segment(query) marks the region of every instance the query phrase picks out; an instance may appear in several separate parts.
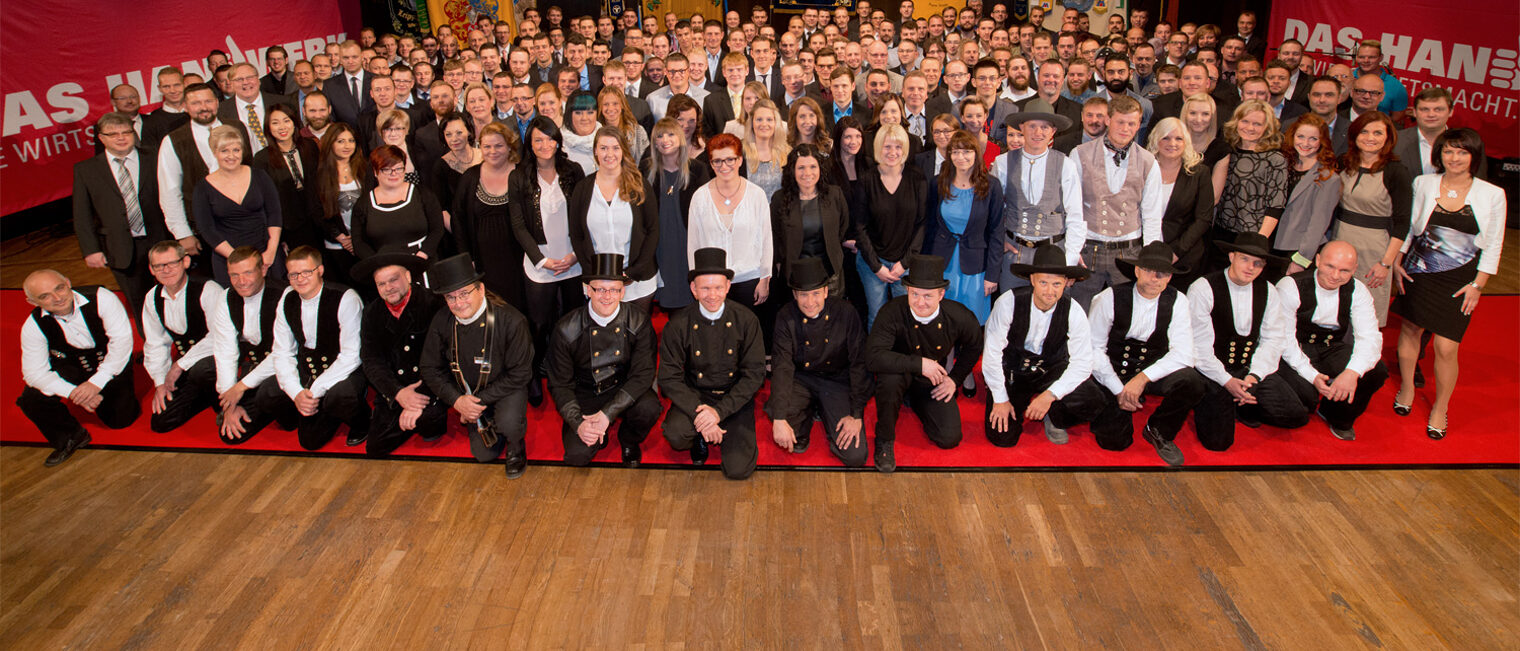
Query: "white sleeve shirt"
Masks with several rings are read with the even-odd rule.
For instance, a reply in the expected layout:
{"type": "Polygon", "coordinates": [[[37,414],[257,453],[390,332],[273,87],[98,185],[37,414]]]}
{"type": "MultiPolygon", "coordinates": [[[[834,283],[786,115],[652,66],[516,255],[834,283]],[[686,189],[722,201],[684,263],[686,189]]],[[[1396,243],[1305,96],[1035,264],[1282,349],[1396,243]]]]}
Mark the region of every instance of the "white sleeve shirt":
{"type": "MultiPolygon", "coordinates": [[[[1167,330],[1168,352],[1141,370],[1152,383],[1180,370],[1193,365],[1193,337],[1188,295],[1178,291],[1167,330]]],[[[1089,317],[1092,330],[1092,375],[1099,383],[1116,395],[1123,389],[1123,383],[1114,369],[1106,348],[1114,321],[1114,288],[1108,288],[1099,293],[1093,300],[1089,317]]],[[[1125,337],[1142,341],[1147,340],[1154,334],[1160,299],[1148,299],[1131,289],[1134,294],[1131,322],[1125,337]]]]}
{"type": "MultiPolygon", "coordinates": [[[[1377,325],[1376,314],[1370,293],[1362,282],[1353,278],[1352,303],[1350,311],[1351,323],[1352,353],[1346,367],[1361,377],[1377,364],[1381,353],[1382,335],[1377,325]]],[[[1297,337],[1297,312],[1301,305],[1301,298],[1297,284],[1292,277],[1284,277],[1276,286],[1281,301],[1284,336],[1282,360],[1304,379],[1312,381],[1319,373],[1302,349],[1297,337]]],[[[1330,328],[1338,327],[1340,289],[1326,290],[1315,282],[1316,305],[1311,320],[1314,324],[1330,328]]]]}
{"type": "MultiPolygon", "coordinates": [[[[1067,155],[1064,160],[1061,175],[1062,206],[1065,211],[1065,238],[1061,245],[1066,254],[1067,265],[1076,265],[1080,263],[1081,250],[1087,238],[1086,222],[1084,217],[1080,170],[1074,157],[1067,155]]],[[[1024,155],[1019,149],[999,155],[994,161],[993,174],[1002,188],[1007,188],[1008,162],[1011,156],[1024,156],[1022,178],[1026,200],[1033,205],[1042,199],[1049,149],[1045,155],[1034,157],[1024,155]]]]}
{"type": "MultiPolygon", "coordinates": [[[[105,356],[88,382],[101,389],[125,369],[130,359],[134,345],[131,323],[127,310],[113,292],[102,288],[92,297],[86,297],[74,290],[74,310],[71,314],[59,317],[43,311],[42,319],[56,318],[68,344],[80,348],[94,348],[97,344],[92,337],[80,309],[94,299],[107,337],[105,356]]],[[[48,396],[67,397],[77,386],[53,372],[47,339],[34,320],[29,315],[21,331],[23,381],[48,396]]]]}
{"type": "MultiPolygon", "coordinates": [[[[359,367],[360,330],[362,315],[362,302],[354,291],[345,289],[340,302],[338,313],[340,349],[338,354],[328,368],[313,380],[309,389],[315,397],[321,398],[335,384],[345,379],[359,367]]],[[[307,387],[301,387],[296,358],[298,344],[281,308],[281,314],[275,319],[273,348],[270,355],[275,357],[275,373],[281,389],[292,399],[307,387]]],[[[302,341],[314,345],[317,340],[321,294],[309,300],[299,300],[303,328],[302,341]]],[[[289,294],[295,290],[287,288],[289,294]]],[[[285,298],[282,294],[282,306],[285,298]]]]}
{"type": "MultiPolygon", "coordinates": [[[[1161,240],[1162,230],[1162,221],[1165,205],[1161,198],[1162,180],[1159,164],[1153,159],[1149,169],[1146,173],[1139,206],[1141,227],[1141,231],[1123,234],[1115,238],[1107,238],[1096,235],[1090,237],[1101,240],[1120,241],[1141,237],[1144,244],[1161,240]]],[[[1122,164],[1115,164],[1112,155],[1105,150],[1104,161],[1109,193],[1117,192],[1127,178],[1128,166],[1135,159],[1134,150],[1139,147],[1138,143],[1132,143],[1130,153],[1122,164]]],[[[1075,165],[1077,178],[1081,179],[1081,163],[1077,156],[1071,155],[1066,158],[1075,165]]],[[[1080,189],[1077,201],[1080,205],[1080,189]]]]}
{"type": "MultiPolygon", "coordinates": [[[[164,385],[170,371],[173,341],[171,332],[184,333],[188,327],[187,302],[189,286],[188,281],[178,296],[170,296],[162,285],[155,286],[145,298],[141,318],[143,333],[143,361],[145,369],[155,386],[164,385]],[[158,295],[163,295],[164,320],[160,321],[154,306],[158,295]]],[[[187,371],[201,360],[212,355],[214,346],[209,330],[211,318],[224,297],[222,288],[213,281],[206,281],[198,299],[206,318],[208,333],[177,360],[171,362],[183,371],[187,371]]]]}
{"type": "MultiPolygon", "coordinates": [[[[984,378],[995,403],[1008,402],[1007,377],[1002,364],[1002,358],[1013,319],[1016,298],[1013,292],[1006,292],[996,303],[987,321],[982,364],[984,378]]],[[[1048,389],[1057,399],[1061,399],[1077,388],[1091,374],[1092,360],[1091,332],[1087,317],[1079,305],[1073,302],[1068,317],[1067,350],[1069,358],[1065,371],[1048,389]]],[[[1031,303],[1029,327],[1023,346],[1025,350],[1035,354],[1042,353],[1044,340],[1048,333],[1054,310],[1041,311],[1031,303]]]]}
{"type": "MultiPolygon", "coordinates": [[[[1215,335],[1212,322],[1213,292],[1206,277],[1194,282],[1188,293],[1192,311],[1192,324],[1195,346],[1195,368],[1207,378],[1222,386],[1232,378],[1214,352],[1215,335]]],[[[1283,316],[1281,302],[1274,288],[1268,284],[1266,304],[1258,343],[1252,356],[1249,373],[1264,379],[1277,369],[1284,343],[1283,316]]],[[[1245,334],[1251,331],[1252,293],[1251,285],[1239,286],[1227,279],[1228,291],[1232,299],[1232,314],[1236,333],[1245,334]]]]}
{"type": "Polygon", "coordinates": [[[258,293],[243,300],[243,329],[241,333],[237,332],[224,296],[211,319],[210,327],[217,373],[216,390],[218,394],[226,392],[240,381],[249,388],[255,388],[266,379],[274,375],[274,355],[268,355],[242,378],[237,377],[239,357],[239,341],[245,339],[252,345],[260,344],[264,336],[272,336],[261,331],[260,309],[264,291],[268,290],[267,286],[258,293]]]}
{"type": "Polygon", "coordinates": [[[774,257],[773,237],[769,203],[761,186],[746,180],[742,196],[732,210],[732,224],[729,229],[723,226],[717,205],[717,196],[712,181],[697,190],[690,205],[687,240],[688,264],[694,264],[694,252],[700,248],[714,247],[726,250],[728,268],[734,270],[734,283],[771,277],[774,257]]]}
{"type": "MultiPolygon", "coordinates": [[[[172,236],[177,239],[184,239],[194,234],[190,224],[190,216],[186,213],[184,201],[184,172],[170,136],[166,135],[160,143],[157,174],[160,207],[164,214],[166,225],[172,236]]],[[[220,124],[219,120],[206,128],[191,121],[190,128],[199,152],[209,171],[215,171],[220,167],[209,147],[209,131],[220,124]]]]}

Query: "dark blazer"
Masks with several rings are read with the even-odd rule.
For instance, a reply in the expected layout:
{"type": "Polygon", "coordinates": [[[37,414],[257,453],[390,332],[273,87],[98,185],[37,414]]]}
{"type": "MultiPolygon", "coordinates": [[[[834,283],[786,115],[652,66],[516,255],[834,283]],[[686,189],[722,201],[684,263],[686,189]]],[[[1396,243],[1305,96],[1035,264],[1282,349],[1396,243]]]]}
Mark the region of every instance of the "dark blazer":
{"type": "Polygon", "coordinates": [[[960,274],[973,275],[990,270],[994,273],[1000,273],[1003,260],[1003,250],[999,230],[1001,226],[1003,204],[1002,189],[996,179],[991,178],[986,196],[978,198],[973,195],[969,221],[962,235],[956,236],[944,222],[941,214],[942,200],[937,182],[929,183],[929,207],[923,246],[924,253],[939,256],[949,260],[956,251],[960,252],[960,274]]]}
{"type": "Polygon", "coordinates": [[[296,138],[296,146],[302,170],[301,189],[297,191],[293,173],[281,159],[278,168],[274,163],[274,147],[267,147],[254,156],[253,167],[264,170],[275,184],[279,195],[282,211],[282,225],[281,240],[293,249],[301,245],[310,245],[320,250],[322,246],[322,232],[318,228],[310,211],[314,201],[314,188],[312,184],[316,177],[320,148],[310,139],[296,138]]]}
{"type": "MultiPolygon", "coordinates": [[[[775,253],[774,258],[779,269],[781,286],[787,286],[792,267],[799,261],[804,237],[801,202],[791,189],[783,189],[770,204],[775,253]]],[[[829,268],[837,275],[853,270],[844,269],[844,256],[841,243],[848,239],[851,226],[849,207],[843,190],[830,184],[819,183],[817,199],[821,222],[825,254],[829,268]]]]}
{"type": "Polygon", "coordinates": [[[372,77],[369,73],[361,70],[359,74],[361,80],[360,97],[354,97],[349,88],[346,74],[340,70],[340,74],[323,81],[323,91],[329,100],[334,119],[350,125],[357,125],[359,114],[365,109],[373,106],[373,101],[370,96],[372,77]]]}
{"type": "MultiPolygon", "coordinates": [[[[1394,151],[1398,161],[1409,170],[1411,178],[1417,177],[1423,174],[1423,161],[1420,156],[1417,127],[1408,127],[1397,132],[1398,139],[1394,151]]],[[[1482,159],[1474,162],[1473,176],[1488,181],[1487,156],[1482,159]]],[[[1349,121],[1343,120],[1337,126],[1349,126],[1349,121]]],[[[1341,140],[1345,139],[1344,129],[1342,129],[1341,140]]]]}
{"type": "MultiPolygon", "coordinates": [[[[149,122],[149,114],[140,114],[136,115],[136,120],[133,126],[139,137],[137,147],[146,149],[155,154],[163,136],[149,144],[148,140],[150,127],[149,122]]],[[[99,154],[105,151],[104,146],[100,139],[99,134],[95,134],[92,138],[94,142],[94,153],[99,154]]]]}
{"type": "MultiPolygon", "coordinates": [[[[75,164],[72,203],[74,228],[82,254],[88,256],[98,252],[106,253],[108,265],[115,269],[125,269],[133,263],[134,243],[128,223],[125,201],[117,185],[114,165],[108,158],[109,154],[100,154],[75,164]]],[[[138,149],[139,169],[135,183],[146,235],[151,243],[170,239],[158,198],[156,157],[149,152],[138,149]]]]}
{"type": "Polygon", "coordinates": [[[941,114],[948,113],[953,114],[954,109],[948,97],[942,94],[937,96],[931,96],[925,103],[925,116],[931,120],[941,114]]]}
{"type": "Polygon", "coordinates": [[[727,122],[736,118],[727,88],[719,88],[712,91],[703,101],[702,114],[703,132],[709,138],[722,133],[727,122]]]}
{"type": "Polygon", "coordinates": [[[421,178],[429,178],[442,155],[448,152],[442,140],[441,129],[435,121],[418,128],[412,137],[412,145],[409,149],[414,157],[413,164],[421,178]]]}
{"type": "Polygon", "coordinates": [[[1162,240],[1171,246],[1179,258],[1177,264],[1189,268],[1192,278],[1202,274],[1208,235],[1212,227],[1214,208],[1214,194],[1212,184],[1211,167],[1201,164],[1190,174],[1184,169],[1180,170],[1168,202],[1163,212],[1162,231],[1162,240]]]}
{"type": "Polygon", "coordinates": [[[1309,112],[1306,106],[1290,99],[1285,99],[1281,111],[1279,118],[1281,128],[1285,130],[1298,118],[1309,112]]]}
{"type": "Polygon", "coordinates": [[[1305,106],[1308,106],[1308,97],[1310,89],[1315,78],[1312,74],[1300,72],[1297,81],[1294,86],[1287,95],[1289,99],[1305,106]]]}
{"type": "Polygon", "coordinates": [[[554,83],[554,78],[553,71],[558,66],[546,67],[541,67],[534,63],[530,68],[530,74],[531,83],[536,86],[545,83],[554,83]]]}
{"type": "MultiPolygon", "coordinates": [[[[586,69],[589,87],[589,91],[594,94],[599,93],[603,86],[602,77],[602,72],[600,66],[591,65],[589,62],[583,65],[586,69]]],[[[564,65],[560,65],[555,68],[552,75],[550,83],[554,83],[553,79],[558,79],[559,70],[568,68],[564,65]]]]}
{"type": "MultiPolygon", "coordinates": [[[[773,65],[771,71],[769,72],[768,95],[771,100],[779,103],[785,95],[785,88],[780,79],[781,73],[781,67],[778,62],[773,65]]],[[[751,81],[755,81],[759,79],[754,68],[752,66],[746,78],[746,82],[751,81]]]]}
{"type": "MultiPolygon", "coordinates": [[[[1065,130],[1059,131],[1056,136],[1064,135],[1075,130],[1080,130],[1082,105],[1061,95],[1054,104],[1055,113],[1071,120],[1072,126],[1065,130]]],[[[1016,107],[1021,111],[1026,110],[1027,104],[1040,96],[1038,94],[1015,103],[1016,107]]],[[[1005,127],[1004,135],[1006,136],[1006,125],[1000,125],[1005,127]]]]}
{"type": "Polygon", "coordinates": [[[161,107],[144,116],[143,130],[140,147],[151,152],[157,152],[165,136],[171,131],[190,121],[188,112],[175,113],[167,111],[161,107]]]}
{"type": "Polygon", "coordinates": [[[646,134],[652,133],[654,122],[650,108],[647,101],[639,97],[628,97],[625,93],[625,98],[635,119],[640,125],[644,127],[646,134]]]}
{"type": "MultiPolygon", "coordinates": [[[[653,278],[656,272],[656,248],[659,238],[658,202],[646,198],[642,203],[631,206],[634,218],[630,244],[630,254],[625,264],[625,271],[632,280],[638,281],[653,278]]],[[[598,193],[595,175],[582,179],[568,199],[569,229],[573,247],[578,260],[589,261],[594,259],[595,252],[587,226],[586,217],[594,194],[598,193]]]]}
{"type": "Polygon", "coordinates": [[[292,70],[288,67],[283,79],[276,78],[272,72],[265,75],[260,79],[260,85],[261,91],[268,94],[281,95],[291,95],[296,93],[298,88],[292,70]]]}
{"type": "MultiPolygon", "coordinates": [[[[911,164],[921,172],[922,172],[928,184],[933,185],[937,183],[936,176],[935,161],[937,152],[935,148],[931,146],[925,146],[924,149],[912,157],[911,164]]],[[[992,183],[996,184],[995,179],[992,183]]]]}
{"type": "MultiPolygon", "coordinates": [[[[865,127],[869,128],[871,121],[871,111],[864,101],[854,100],[852,104],[852,115],[865,127]]],[[[823,118],[825,127],[831,134],[836,124],[833,113],[834,103],[822,104],[823,118]]],[[[861,154],[869,157],[869,152],[872,148],[867,140],[867,144],[863,146],[861,154]]]]}
{"type": "MultiPolygon", "coordinates": [[[[519,164],[509,175],[509,217],[514,235],[529,260],[535,265],[544,259],[540,247],[548,243],[543,232],[542,215],[539,209],[541,192],[537,178],[537,172],[526,165],[519,164]]],[[[557,182],[568,200],[585,176],[581,167],[567,158],[559,157],[556,161],[557,182]]]]}
{"type": "Polygon", "coordinates": [[[645,77],[641,77],[638,89],[638,97],[630,99],[636,99],[647,98],[651,93],[668,84],[658,84],[645,77]]]}

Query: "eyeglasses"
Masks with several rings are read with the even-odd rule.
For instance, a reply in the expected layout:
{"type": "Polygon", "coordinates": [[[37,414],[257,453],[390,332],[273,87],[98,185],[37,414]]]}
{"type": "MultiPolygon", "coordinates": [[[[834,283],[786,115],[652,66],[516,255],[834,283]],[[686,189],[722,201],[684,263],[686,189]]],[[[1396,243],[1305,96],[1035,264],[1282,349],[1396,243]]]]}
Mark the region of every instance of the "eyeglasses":
{"type": "Polygon", "coordinates": [[[235,78],[230,79],[230,81],[235,82],[239,82],[253,81],[258,78],[255,76],[248,76],[246,75],[235,78]]]}
{"type": "Polygon", "coordinates": [[[104,138],[114,138],[132,136],[136,135],[135,131],[129,129],[120,131],[103,132],[99,135],[104,138]]]}
{"type": "Polygon", "coordinates": [[[937,128],[932,131],[934,136],[948,136],[952,135],[955,131],[954,129],[944,128],[937,128]]]}
{"type": "Polygon", "coordinates": [[[1382,96],[1386,93],[1381,90],[1355,89],[1354,88],[1353,93],[1363,96],[1382,96]]]}
{"type": "Polygon", "coordinates": [[[151,272],[159,272],[166,271],[178,265],[184,258],[182,255],[181,257],[177,258],[170,262],[154,264],[149,265],[151,272]]]}
{"type": "Polygon", "coordinates": [[[737,164],[742,159],[738,157],[729,157],[725,158],[715,158],[710,161],[713,167],[723,166],[728,166],[737,164]]]}
{"type": "Polygon", "coordinates": [[[625,291],[625,287],[608,287],[604,288],[592,287],[588,287],[589,291],[598,296],[609,296],[617,294],[621,294],[625,291]]]}
{"type": "Polygon", "coordinates": [[[447,304],[461,304],[466,302],[479,285],[471,285],[470,287],[445,295],[444,299],[447,304]]]}
{"type": "Polygon", "coordinates": [[[290,280],[297,281],[301,281],[314,276],[317,272],[317,268],[313,268],[313,269],[301,271],[288,271],[287,275],[290,280]]]}
{"type": "Polygon", "coordinates": [[[402,175],[405,171],[405,167],[400,165],[386,168],[379,171],[380,174],[391,175],[402,175]]]}

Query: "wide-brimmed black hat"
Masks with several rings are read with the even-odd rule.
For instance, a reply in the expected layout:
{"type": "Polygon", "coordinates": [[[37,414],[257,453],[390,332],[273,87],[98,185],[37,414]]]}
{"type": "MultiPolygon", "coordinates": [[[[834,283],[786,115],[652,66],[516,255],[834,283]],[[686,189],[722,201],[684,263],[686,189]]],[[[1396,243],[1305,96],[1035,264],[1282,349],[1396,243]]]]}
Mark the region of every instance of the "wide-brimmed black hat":
{"type": "Polygon", "coordinates": [[[1058,246],[1051,244],[1043,244],[1035,249],[1031,263],[1027,264],[1015,263],[1010,266],[1012,273],[1017,276],[1025,278],[1037,273],[1043,273],[1060,275],[1080,281],[1086,279],[1091,275],[1091,271],[1081,266],[1066,265],[1066,253],[1058,246]]]}
{"type": "Polygon", "coordinates": [[[945,277],[946,261],[944,257],[932,255],[911,255],[907,261],[908,273],[901,278],[901,282],[906,286],[922,289],[938,289],[947,287],[949,282],[945,277]]]}
{"type": "Polygon", "coordinates": [[[809,257],[800,259],[793,264],[788,281],[790,288],[797,291],[810,291],[818,289],[829,284],[830,278],[821,258],[809,257]]]}
{"type": "Polygon", "coordinates": [[[476,271],[471,256],[467,253],[463,253],[437,261],[431,265],[426,274],[428,285],[433,291],[441,295],[449,293],[469,285],[482,279],[484,275],[476,271]]]}
{"type": "Polygon", "coordinates": [[[1070,118],[1057,114],[1052,106],[1041,98],[1036,97],[1028,102],[1021,111],[1008,115],[1005,119],[1005,124],[1011,128],[1019,128],[1023,123],[1031,121],[1045,121],[1053,125],[1058,132],[1070,128],[1073,124],[1070,118]]]}
{"type": "Polygon", "coordinates": [[[408,251],[390,250],[383,250],[356,263],[350,271],[351,278],[362,286],[373,285],[373,274],[384,267],[393,266],[400,266],[406,268],[413,276],[414,280],[421,280],[421,276],[427,268],[427,261],[408,251]]]}
{"type": "Polygon", "coordinates": [[[1222,240],[1215,240],[1215,245],[1225,252],[1237,252],[1261,258],[1269,262],[1280,262],[1285,260],[1271,253],[1270,240],[1265,236],[1255,232],[1243,232],[1236,235],[1234,242],[1229,242],[1222,240]]]}
{"type": "Polygon", "coordinates": [[[692,282],[699,276],[711,274],[722,274],[731,281],[735,273],[727,267],[726,252],[722,248],[708,247],[699,249],[693,253],[693,265],[688,274],[688,282],[692,282]]]}
{"type": "Polygon", "coordinates": [[[630,281],[624,270],[624,255],[612,253],[600,253],[594,255],[589,269],[584,269],[581,279],[585,284],[595,280],[622,281],[626,284],[630,281]]]}
{"type": "Polygon", "coordinates": [[[1145,245],[1134,258],[1116,258],[1115,265],[1120,272],[1131,279],[1135,277],[1134,269],[1138,267],[1161,273],[1174,274],[1183,274],[1189,271],[1187,267],[1178,266],[1173,263],[1174,253],[1172,247],[1162,241],[1156,241],[1145,245]]]}

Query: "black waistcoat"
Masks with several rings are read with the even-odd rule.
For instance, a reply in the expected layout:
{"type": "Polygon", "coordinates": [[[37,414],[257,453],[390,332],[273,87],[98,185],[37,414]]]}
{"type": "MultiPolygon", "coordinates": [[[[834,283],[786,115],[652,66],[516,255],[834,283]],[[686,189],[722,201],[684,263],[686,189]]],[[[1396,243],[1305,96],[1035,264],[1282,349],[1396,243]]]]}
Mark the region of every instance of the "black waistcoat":
{"type": "Polygon", "coordinates": [[[323,286],[318,305],[317,339],[315,347],[306,347],[301,311],[301,296],[293,290],[285,298],[283,308],[285,318],[291,330],[297,345],[297,370],[303,386],[308,386],[335,361],[341,349],[340,328],[338,313],[346,288],[340,285],[329,283],[323,286]]]}
{"type": "Polygon", "coordinates": [[[1132,282],[1113,287],[1114,297],[1113,321],[1107,343],[1107,352],[1116,373],[1122,382],[1127,382],[1155,361],[1165,356],[1169,349],[1168,332],[1178,291],[1168,285],[1159,297],[1153,333],[1147,340],[1141,341],[1127,338],[1133,320],[1134,286],[1132,282]]]}
{"type": "Polygon", "coordinates": [[[1032,382],[1037,384],[1045,380],[1047,386],[1060,376],[1069,363],[1068,341],[1069,315],[1073,300],[1063,295],[1053,309],[1050,324],[1039,354],[1028,351],[1025,347],[1033,309],[1032,290],[1027,286],[1013,290],[1015,298],[1014,309],[1006,346],[1003,351],[1003,364],[1009,386],[1032,382]]]}
{"type": "Polygon", "coordinates": [[[78,348],[69,343],[58,320],[39,307],[32,310],[31,317],[47,340],[52,370],[65,380],[77,384],[87,381],[96,371],[107,352],[108,336],[98,310],[98,292],[100,288],[96,286],[84,286],[72,290],[91,300],[77,308],[94,342],[94,346],[90,348],[78,348]]]}
{"type": "Polygon", "coordinates": [[[1269,288],[1266,280],[1259,276],[1252,284],[1251,329],[1248,334],[1241,335],[1236,332],[1232,302],[1228,286],[1230,282],[1225,271],[1218,271],[1205,276],[1213,295],[1213,304],[1210,316],[1214,333],[1214,354],[1233,376],[1237,370],[1249,368],[1252,357],[1259,344],[1261,327],[1264,320],[1269,288]]]}
{"type": "Polygon", "coordinates": [[[155,288],[153,292],[153,305],[160,323],[169,335],[176,355],[183,356],[194,346],[208,334],[206,315],[200,301],[205,283],[204,279],[188,279],[185,289],[185,306],[186,328],[184,333],[176,333],[167,326],[165,319],[164,304],[165,300],[163,294],[165,288],[161,286],[155,288]]]}

